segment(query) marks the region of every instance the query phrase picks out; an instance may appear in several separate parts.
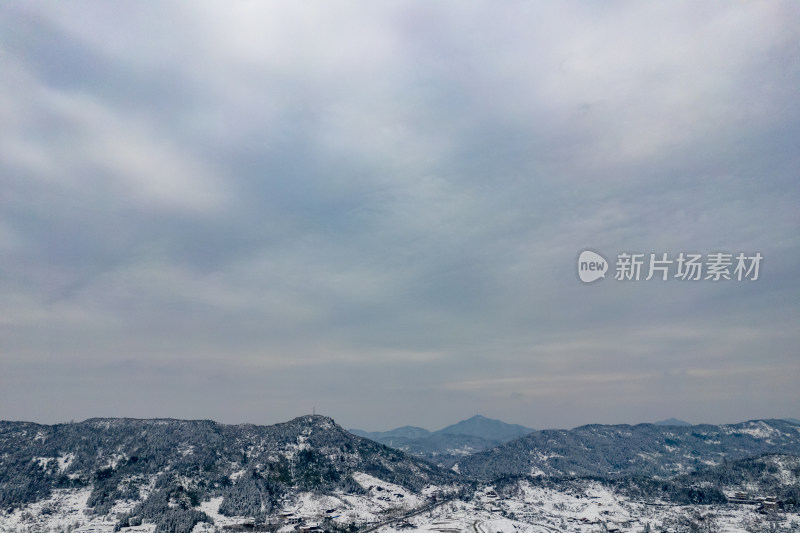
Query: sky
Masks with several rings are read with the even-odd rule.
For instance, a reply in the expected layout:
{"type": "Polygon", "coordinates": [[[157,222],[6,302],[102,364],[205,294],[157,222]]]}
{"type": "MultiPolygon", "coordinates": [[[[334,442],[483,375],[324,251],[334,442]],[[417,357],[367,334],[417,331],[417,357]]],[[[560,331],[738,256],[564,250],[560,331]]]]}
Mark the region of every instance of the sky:
{"type": "Polygon", "coordinates": [[[675,417],[699,424],[800,416],[800,10],[798,2],[165,2],[36,2],[0,2],[0,419],[53,423],[97,417],[164,417],[272,424],[315,411],[346,427],[378,431],[409,424],[434,430],[477,414],[537,428],[567,428],[589,423],[640,423],[675,417]],[[578,256],[594,250],[608,263],[605,277],[586,284],[579,277],[578,256]],[[645,254],[641,277],[617,280],[622,254],[645,254]],[[680,279],[679,254],[700,254],[701,279],[680,279]],[[729,279],[706,279],[715,253],[730,254],[729,279]],[[736,279],[737,255],[762,257],[757,271],[736,279]],[[647,281],[650,253],[674,262],[647,281]]]}

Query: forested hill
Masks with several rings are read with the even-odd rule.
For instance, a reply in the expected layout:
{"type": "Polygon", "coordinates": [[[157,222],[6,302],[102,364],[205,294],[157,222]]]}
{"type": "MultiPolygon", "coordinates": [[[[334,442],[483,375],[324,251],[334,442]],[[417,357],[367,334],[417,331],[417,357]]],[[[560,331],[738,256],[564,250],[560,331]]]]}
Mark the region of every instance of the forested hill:
{"type": "Polygon", "coordinates": [[[724,461],[758,456],[767,453],[780,453],[800,455],[800,426],[787,421],[777,420],[758,420],[729,425],[663,426],[650,424],[628,425],[588,425],[569,430],[547,430],[535,432],[493,449],[465,457],[459,461],[457,468],[462,475],[480,479],[493,479],[506,475],[587,476],[623,476],[627,475],[670,476],[718,464],[724,461]]]}
{"type": "Polygon", "coordinates": [[[155,520],[183,520],[190,523],[203,518],[196,504],[212,497],[223,497],[220,513],[262,518],[274,510],[283,495],[300,491],[337,491],[356,493],[364,489],[351,477],[354,472],[365,473],[416,492],[429,483],[453,483],[456,475],[402,452],[348,433],[329,418],[320,416],[303,416],[287,422],[270,426],[242,425],[224,425],[209,421],[114,419],[92,419],[78,423],[47,425],[19,422],[0,422],[0,510],[8,511],[25,504],[46,498],[56,488],[92,488],[88,503],[96,514],[106,514],[116,501],[127,499],[142,501],[134,514],[155,520]]]}
{"type": "MultiPolygon", "coordinates": [[[[591,425],[569,430],[537,431],[488,451],[461,458],[456,472],[445,470],[395,449],[351,434],[324,416],[305,416],[273,426],[226,425],[208,421],[113,419],[93,419],[78,423],[47,425],[19,422],[0,422],[0,515],[33,503],[58,500],[66,493],[82,494],[88,514],[125,522],[126,518],[155,522],[158,531],[188,532],[200,521],[211,522],[200,505],[216,497],[214,512],[226,516],[250,517],[260,520],[276,514],[301,493],[365,496],[385,504],[387,488],[370,492],[377,482],[395,485],[392,495],[413,501],[427,485],[462,487],[477,479],[493,480],[507,475],[582,476],[614,478],[630,491],[643,492],[665,490],[641,481],[702,470],[729,485],[741,469],[708,470],[715,465],[765,454],[788,454],[769,467],[778,472],[797,472],[797,465],[790,456],[800,456],[800,425],[778,420],[755,421],[723,426],[591,425]],[[111,509],[123,502],[127,514],[119,517],[111,509]],[[640,481],[624,481],[638,475],[640,481]]],[[[746,463],[745,473],[758,472],[763,462],[746,463]]],[[[774,480],[761,476],[758,481],[766,486],[774,480]]]]}

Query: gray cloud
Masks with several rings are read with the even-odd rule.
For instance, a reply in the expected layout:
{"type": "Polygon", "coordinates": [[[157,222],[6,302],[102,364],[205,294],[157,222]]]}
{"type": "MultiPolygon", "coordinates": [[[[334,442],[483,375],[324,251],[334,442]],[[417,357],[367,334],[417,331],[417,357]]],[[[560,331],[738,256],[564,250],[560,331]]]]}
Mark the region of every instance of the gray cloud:
{"type": "Polygon", "coordinates": [[[426,5],[401,3],[304,7],[280,4],[169,6],[85,3],[78,17],[72,6],[9,5],[0,9],[0,251],[5,260],[0,275],[0,418],[52,421],[95,416],[169,416],[272,423],[310,410],[310,403],[348,425],[377,430],[408,423],[437,427],[478,412],[540,428],[592,422],[635,422],[672,416],[713,422],[765,416],[791,416],[799,398],[790,376],[800,375],[797,353],[798,190],[798,7],[785,4],[584,4],[426,5]],[[603,282],[587,287],[575,278],[576,254],[588,246],[613,259],[618,252],[762,252],[762,277],[758,282],[603,282]]]}

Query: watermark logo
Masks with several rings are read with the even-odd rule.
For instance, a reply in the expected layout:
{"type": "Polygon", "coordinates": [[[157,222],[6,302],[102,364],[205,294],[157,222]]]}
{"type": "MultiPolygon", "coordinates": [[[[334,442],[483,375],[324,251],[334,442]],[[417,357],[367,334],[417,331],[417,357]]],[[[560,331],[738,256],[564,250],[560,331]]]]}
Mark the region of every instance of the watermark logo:
{"type": "MultiPolygon", "coordinates": [[[[717,252],[707,254],[683,252],[671,256],[667,253],[638,253],[625,251],[617,253],[613,279],[617,281],[649,281],[653,279],[664,281],[671,279],[682,281],[755,281],[759,279],[761,263],[764,258],[760,252],[748,255],[741,251],[737,254],[717,252]]],[[[604,278],[610,264],[603,256],[591,250],[583,250],[578,257],[578,276],[583,283],[590,283],[604,278]]]]}
{"type": "Polygon", "coordinates": [[[605,274],[608,269],[608,262],[602,255],[590,250],[583,250],[578,257],[578,275],[581,281],[585,283],[590,283],[602,278],[605,278],[605,274]]]}

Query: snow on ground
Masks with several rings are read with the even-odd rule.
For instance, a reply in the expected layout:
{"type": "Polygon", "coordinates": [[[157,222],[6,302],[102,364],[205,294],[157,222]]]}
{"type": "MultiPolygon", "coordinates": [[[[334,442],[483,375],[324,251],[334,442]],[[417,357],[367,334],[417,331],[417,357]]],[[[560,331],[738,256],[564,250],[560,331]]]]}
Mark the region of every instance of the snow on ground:
{"type": "Polygon", "coordinates": [[[177,451],[183,456],[191,455],[194,453],[195,449],[194,445],[186,445],[179,447],[177,451]]]}
{"type": "Polygon", "coordinates": [[[458,448],[449,448],[445,450],[444,449],[444,453],[455,456],[458,455],[466,456],[475,453],[476,450],[470,446],[465,446],[458,448]]]}
{"type": "Polygon", "coordinates": [[[210,517],[216,522],[218,517],[223,517],[219,513],[219,507],[223,501],[223,497],[217,497],[209,500],[201,502],[199,507],[201,511],[205,513],[210,517]]]}
{"type": "Polygon", "coordinates": [[[533,468],[532,466],[530,473],[528,474],[534,477],[545,476],[546,474],[544,471],[539,468],[534,466],[533,468]]]}
{"type": "Polygon", "coordinates": [[[80,490],[55,490],[50,498],[25,506],[10,513],[6,512],[0,512],[0,532],[5,533],[17,532],[26,530],[46,532],[53,531],[60,531],[70,526],[79,526],[88,524],[91,518],[83,514],[92,489],[84,489],[80,490]]]}
{"type": "Polygon", "coordinates": [[[33,457],[32,460],[37,463],[37,465],[41,468],[46,469],[47,466],[50,461],[54,459],[53,457],[33,457]]]}
{"type": "MultiPolygon", "coordinates": [[[[439,500],[439,504],[429,509],[424,507],[434,501],[429,497],[449,492],[442,487],[431,486],[426,488],[423,495],[411,493],[401,487],[363,473],[355,473],[353,478],[367,490],[366,494],[317,494],[310,492],[299,493],[284,501],[283,507],[274,514],[287,513],[307,524],[320,523],[327,518],[345,527],[353,522],[362,527],[368,524],[396,520],[378,529],[380,533],[405,533],[412,530],[428,533],[590,533],[617,529],[623,533],[639,533],[648,525],[655,531],[689,531],[690,523],[718,533],[749,533],[769,530],[774,525],[777,531],[800,531],[800,513],[763,514],[758,512],[756,504],[733,504],[706,506],[674,505],[663,502],[643,502],[630,500],[597,481],[576,481],[570,484],[543,486],[534,481],[522,481],[509,485],[485,485],[465,499],[439,500]],[[425,508],[418,515],[404,517],[411,511],[425,508]]],[[[58,489],[49,499],[29,505],[12,513],[0,512],[0,533],[25,532],[59,533],[70,528],[81,533],[111,533],[116,522],[115,513],[128,509],[134,502],[119,502],[107,516],[89,516],[85,512],[90,489],[67,491],[58,489]]],[[[218,512],[222,497],[200,503],[200,509],[214,520],[214,525],[198,523],[192,533],[210,533],[217,529],[248,522],[248,517],[225,517],[218,512]]],[[[153,524],[124,529],[124,533],[153,533],[153,524]]],[[[280,533],[292,533],[295,524],[283,524],[280,533]]]]}
{"type": "Polygon", "coordinates": [[[412,530],[427,533],[552,533],[556,532],[589,533],[616,529],[623,533],[639,533],[648,525],[655,531],[690,531],[690,521],[703,531],[713,531],[717,533],[752,533],[756,531],[768,531],[773,523],[780,532],[800,531],[800,517],[796,514],[763,515],[755,512],[755,506],[687,506],[649,505],[621,500],[606,489],[588,490],[585,494],[553,491],[523,491],[517,496],[494,500],[488,504],[478,499],[469,502],[454,500],[432,510],[399,522],[379,528],[379,533],[404,533],[412,530]],[[535,502],[525,501],[531,496],[545,498],[535,502]]]}
{"type": "Polygon", "coordinates": [[[444,492],[448,492],[451,487],[442,487],[434,485],[428,485],[422,489],[421,493],[423,497],[428,498],[433,497],[431,496],[437,495],[444,492]]]}
{"type": "Polygon", "coordinates": [[[400,533],[411,529],[430,533],[523,533],[562,532],[585,533],[618,529],[622,533],[639,533],[648,525],[655,531],[691,531],[690,523],[701,530],[722,533],[749,533],[768,530],[774,523],[778,531],[800,531],[800,516],[796,513],[783,513],[767,515],[756,512],[756,505],[681,506],[655,502],[634,502],[615,493],[600,483],[587,481],[573,486],[564,486],[557,489],[534,486],[526,482],[496,490],[493,486],[484,487],[469,501],[454,500],[405,521],[381,528],[380,533],[400,533]]]}
{"type": "Polygon", "coordinates": [[[730,433],[741,433],[750,435],[756,438],[765,439],[777,434],[779,435],[781,432],[762,421],[750,422],[748,426],[734,429],[731,429],[730,433]]]}
{"type": "MultiPolygon", "coordinates": [[[[74,530],[74,533],[113,533],[114,529],[114,522],[96,523],[94,522],[80,527],[74,530]]],[[[153,524],[141,524],[143,525],[125,528],[125,533],[153,533],[156,526],[153,524]]]]}
{"type": "Polygon", "coordinates": [[[128,458],[125,455],[117,453],[114,453],[109,456],[108,461],[104,467],[104,468],[108,468],[115,469],[119,463],[121,461],[128,458]]]}
{"type": "Polygon", "coordinates": [[[147,476],[142,476],[146,481],[147,482],[139,486],[139,496],[142,501],[147,498],[154,489],[158,476],[154,474],[147,476]]]}
{"type": "Polygon", "coordinates": [[[246,471],[246,469],[242,469],[236,470],[236,468],[242,466],[238,463],[231,462],[230,464],[231,464],[234,470],[232,474],[230,474],[229,479],[230,477],[231,481],[236,482],[246,471]]]}
{"type": "Polygon", "coordinates": [[[369,492],[369,494],[373,499],[383,503],[382,507],[392,507],[413,508],[422,505],[423,500],[413,493],[398,485],[387,482],[365,473],[356,472],[352,474],[353,479],[369,492]]]}
{"type": "Polygon", "coordinates": [[[64,455],[57,458],[59,466],[59,472],[64,472],[71,464],[75,460],[75,456],[72,452],[64,455]]]}
{"type": "MultiPolygon", "coordinates": [[[[216,497],[207,501],[201,502],[199,507],[201,511],[205,512],[213,521],[215,526],[221,528],[230,525],[241,524],[247,521],[248,517],[237,516],[231,517],[225,516],[219,513],[220,504],[222,503],[223,497],[216,497]]],[[[204,531],[206,527],[205,525],[197,524],[194,529],[193,533],[204,531]]]]}
{"type": "Polygon", "coordinates": [[[130,500],[120,500],[115,502],[109,511],[109,515],[113,517],[119,514],[127,513],[133,510],[133,508],[137,505],[138,501],[130,500]]]}
{"type": "Polygon", "coordinates": [[[546,454],[540,451],[531,450],[530,453],[531,455],[535,455],[536,459],[541,462],[546,462],[554,458],[560,458],[564,456],[556,453],[546,454]]]}
{"type": "Polygon", "coordinates": [[[535,487],[527,483],[520,483],[518,496],[514,498],[507,498],[495,504],[511,515],[525,522],[545,524],[551,527],[559,527],[564,520],[584,524],[605,522],[612,519],[616,522],[627,522],[632,519],[630,510],[624,507],[611,491],[599,483],[587,483],[583,491],[559,491],[547,488],[535,487]]]}
{"type": "Polygon", "coordinates": [[[533,524],[528,524],[502,516],[498,511],[487,510],[479,503],[455,500],[446,503],[432,510],[410,518],[404,521],[380,529],[380,533],[401,533],[410,530],[434,533],[550,533],[552,529],[533,524]]]}
{"type": "Polygon", "coordinates": [[[800,483],[800,477],[794,473],[800,464],[800,458],[791,458],[784,456],[775,456],[772,461],[778,469],[778,473],[780,478],[780,481],[784,486],[796,484],[800,483]]]}
{"type": "MultiPolygon", "coordinates": [[[[588,482],[579,487],[557,489],[537,487],[523,481],[515,488],[495,491],[493,487],[485,487],[471,499],[446,501],[434,508],[380,528],[380,533],[404,533],[411,530],[427,533],[549,533],[558,532],[586,533],[616,529],[625,533],[641,532],[647,524],[654,530],[688,531],[687,524],[690,520],[718,533],[749,533],[768,530],[774,524],[778,531],[800,531],[800,514],[782,513],[771,516],[757,513],[755,505],[684,506],[661,504],[648,504],[626,500],[598,483],[588,482]]],[[[82,514],[90,491],[82,490],[69,495],[62,491],[51,498],[10,514],[0,514],[0,532],[7,533],[24,531],[50,533],[57,533],[70,527],[80,533],[112,533],[115,521],[110,516],[90,517],[82,514]],[[41,512],[48,506],[57,512],[50,514],[41,512]]],[[[330,509],[337,509],[336,521],[343,525],[355,522],[360,525],[387,520],[387,516],[375,500],[368,496],[323,495],[302,492],[286,507],[307,523],[320,521],[330,509]]],[[[215,525],[199,523],[192,533],[211,533],[215,529],[248,521],[245,517],[224,517],[218,513],[222,497],[201,503],[200,509],[213,518],[215,525]]],[[[125,529],[125,533],[154,533],[152,523],[125,529]]],[[[294,525],[286,525],[279,531],[286,533],[294,532],[294,525]]]]}
{"type": "MultiPolygon", "coordinates": [[[[87,502],[91,492],[90,488],[72,490],[60,489],[54,490],[50,498],[25,506],[10,513],[6,512],[0,512],[0,533],[8,533],[26,531],[40,533],[59,533],[70,528],[81,533],[90,532],[111,532],[117,522],[116,515],[131,510],[136,502],[129,500],[116,502],[108,514],[100,516],[87,514],[87,502]]],[[[144,526],[126,529],[128,533],[141,532],[151,532],[155,526],[145,524],[144,526]]]]}
{"type": "MultiPolygon", "coordinates": [[[[310,492],[299,493],[294,512],[302,516],[306,516],[310,518],[316,518],[324,516],[328,510],[336,510],[340,512],[345,509],[345,503],[341,498],[331,495],[323,495],[310,492]]],[[[338,513],[328,513],[331,514],[340,514],[338,513]]]]}

